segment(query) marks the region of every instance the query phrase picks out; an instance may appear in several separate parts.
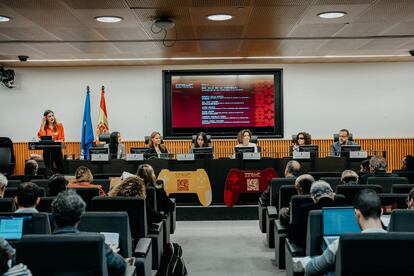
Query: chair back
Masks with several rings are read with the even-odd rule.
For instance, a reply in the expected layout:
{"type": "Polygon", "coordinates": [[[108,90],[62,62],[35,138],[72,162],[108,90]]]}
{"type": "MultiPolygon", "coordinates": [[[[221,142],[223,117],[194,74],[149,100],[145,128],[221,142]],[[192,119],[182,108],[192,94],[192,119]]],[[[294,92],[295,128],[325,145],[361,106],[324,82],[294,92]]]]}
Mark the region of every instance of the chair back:
{"type": "Polygon", "coordinates": [[[39,186],[39,187],[43,187],[47,192],[48,189],[49,179],[34,179],[30,182],[32,182],[39,186]]]}
{"type": "Polygon", "coordinates": [[[322,210],[313,210],[309,212],[308,221],[306,241],[306,256],[314,256],[321,255],[322,251],[321,247],[323,234],[323,227],[322,210]]]}
{"type": "Polygon", "coordinates": [[[414,246],[414,235],[411,233],[357,233],[350,234],[345,234],[340,237],[339,245],[336,257],[335,276],[354,275],[412,275],[414,268],[414,264],[411,253],[409,254],[414,246]]]}
{"type": "Polygon", "coordinates": [[[156,188],[154,187],[146,187],[146,192],[147,196],[146,199],[151,207],[155,210],[157,210],[157,205],[156,192],[156,188]]]}
{"type": "Polygon", "coordinates": [[[340,185],[344,184],[343,182],[342,184],[341,177],[321,177],[320,180],[327,181],[325,182],[329,183],[332,189],[333,190],[335,191],[337,186],[340,185]]]}
{"type": "Polygon", "coordinates": [[[394,210],[391,214],[390,223],[389,221],[388,230],[390,232],[414,232],[414,210],[394,210]]]}
{"type": "Polygon", "coordinates": [[[91,182],[91,184],[101,185],[103,190],[106,192],[104,193],[108,193],[110,189],[110,180],[108,179],[93,179],[91,182]]]}
{"type": "Polygon", "coordinates": [[[95,187],[78,187],[74,188],[67,188],[73,190],[83,199],[86,204],[86,209],[89,210],[90,210],[90,205],[91,201],[94,197],[99,196],[99,188],[95,187]]]}
{"type": "Polygon", "coordinates": [[[8,179],[8,182],[6,190],[9,188],[13,187],[17,187],[23,182],[20,180],[12,180],[8,179]]]}
{"type": "MultiPolygon", "coordinates": [[[[381,201],[382,205],[388,209],[390,206],[392,210],[396,209],[406,209],[407,207],[406,198],[407,200],[407,194],[395,194],[383,193],[378,194],[378,195],[381,201]]],[[[391,210],[385,210],[388,212],[392,211],[391,210]]]]}
{"type": "Polygon", "coordinates": [[[55,197],[41,197],[39,203],[36,208],[39,212],[44,212],[51,213],[51,205],[55,197]]]}
{"type": "Polygon", "coordinates": [[[35,179],[42,179],[45,177],[42,175],[14,175],[9,177],[8,176],[8,180],[20,180],[22,182],[27,182],[31,181],[35,179]]]}
{"type": "Polygon", "coordinates": [[[285,185],[281,187],[280,186],[279,197],[279,202],[278,210],[279,210],[284,207],[288,207],[291,200],[292,196],[297,195],[297,190],[295,186],[293,185],[285,185]]]}
{"type": "Polygon", "coordinates": [[[128,216],[127,212],[84,212],[81,217],[78,227],[79,231],[90,232],[102,232],[119,233],[119,254],[125,258],[132,257],[132,242],[131,233],[128,216]]]}
{"type": "MultiPolygon", "coordinates": [[[[310,195],[293,195],[291,199],[290,218],[290,223],[298,214],[301,206],[305,204],[312,203],[313,203],[313,201],[310,195]]],[[[344,204],[346,201],[345,195],[337,194],[334,198],[334,202],[340,204],[344,204]]]]}
{"type": "Polygon", "coordinates": [[[145,200],[140,198],[132,197],[94,197],[91,202],[91,211],[124,211],[128,213],[130,227],[131,229],[131,234],[135,245],[139,239],[147,236],[147,224],[146,209],[145,200]]]}
{"type": "Polygon", "coordinates": [[[324,178],[329,177],[341,177],[341,172],[337,171],[312,171],[314,172],[309,172],[307,173],[313,176],[315,180],[318,180],[324,177],[324,178]]]}
{"type": "Polygon", "coordinates": [[[393,184],[391,188],[391,193],[402,193],[407,194],[414,188],[414,184],[393,184]]]}
{"type": "Polygon", "coordinates": [[[362,185],[358,184],[356,185],[341,185],[337,186],[336,191],[337,194],[341,194],[345,196],[347,204],[352,205],[353,205],[353,201],[356,194],[360,191],[364,189],[372,189],[378,193],[382,193],[383,189],[382,186],[378,185],[372,185],[364,184],[362,185]]]}
{"type": "Polygon", "coordinates": [[[273,178],[270,183],[270,205],[278,207],[280,187],[286,185],[294,185],[296,180],[297,179],[291,178],[273,178]]]}
{"type": "Polygon", "coordinates": [[[383,191],[386,193],[390,193],[391,192],[391,188],[393,184],[409,184],[409,182],[407,178],[403,177],[369,177],[367,180],[367,184],[381,185],[383,187],[383,191]]]}
{"type": "MultiPolygon", "coordinates": [[[[13,197],[17,196],[17,191],[18,187],[6,187],[5,193],[4,194],[4,198],[15,198],[13,197]]],[[[43,197],[46,196],[46,192],[44,188],[43,187],[39,187],[39,197],[43,197]]]]}
{"type": "Polygon", "coordinates": [[[17,245],[16,256],[17,263],[23,263],[29,267],[33,275],[108,275],[103,235],[94,233],[76,233],[72,234],[48,235],[24,235],[17,245]]]}
{"type": "Polygon", "coordinates": [[[12,173],[11,166],[11,150],[8,148],[6,148],[0,147],[0,173],[2,173],[6,175],[10,175],[12,173]]]}
{"type": "Polygon", "coordinates": [[[15,212],[16,208],[16,207],[15,203],[14,198],[0,198],[0,212],[15,212]]]}

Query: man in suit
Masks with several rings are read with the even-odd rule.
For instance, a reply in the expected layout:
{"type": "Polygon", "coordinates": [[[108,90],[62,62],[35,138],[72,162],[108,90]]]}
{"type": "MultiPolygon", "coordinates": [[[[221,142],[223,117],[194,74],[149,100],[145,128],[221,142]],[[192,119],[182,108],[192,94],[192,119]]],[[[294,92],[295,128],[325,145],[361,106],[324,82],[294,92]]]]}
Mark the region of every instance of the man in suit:
{"type": "Polygon", "coordinates": [[[386,172],[387,166],[387,162],[385,158],[381,156],[372,156],[369,162],[370,169],[370,173],[365,174],[361,176],[359,183],[362,184],[366,184],[369,177],[398,177],[398,175],[392,173],[388,173],[386,172]]]}
{"type": "Polygon", "coordinates": [[[344,145],[356,145],[358,144],[353,141],[350,141],[349,138],[349,131],[346,129],[341,129],[339,132],[339,141],[338,141],[334,143],[330,146],[330,156],[341,156],[341,146],[344,145]]]}
{"type": "Polygon", "coordinates": [[[288,230],[287,237],[289,240],[299,244],[305,246],[306,241],[306,237],[308,216],[311,210],[319,210],[325,207],[343,206],[342,202],[341,204],[334,201],[334,193],[330,185],[326,181],[320,180],[313,183],[310,190],[310,194],[313,201],[313,203],[305,204],[301,206],[297,214],[294,218],[288,230]]]}

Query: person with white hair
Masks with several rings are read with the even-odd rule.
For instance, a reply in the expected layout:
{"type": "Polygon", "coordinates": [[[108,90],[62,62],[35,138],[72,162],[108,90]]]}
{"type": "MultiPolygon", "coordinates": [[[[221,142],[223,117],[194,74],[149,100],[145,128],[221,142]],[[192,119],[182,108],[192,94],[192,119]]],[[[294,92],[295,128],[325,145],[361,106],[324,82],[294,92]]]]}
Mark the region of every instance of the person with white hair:
{"type": "Polygon", "coordinates": [[[300,244],[304,246],[306,241],[306,237],[308,216],[311,210],[319,210],[324,207],[343,206],[343,204],[335,202],[334,199],[335,194],[332,189],[330,185],[324,181],[320,180],[313,183],[310,190],[310,195],[313,201],[313,203],[306,204],[302,205],[296,215],[293,219],[292,223],[289,227],[287,238],[292,241],[296,243],[300,244]]]}
{"type": "Polygon", "coordinates": [[[3,198],[4,196],[5,191],[8,183],[8,179],[4,175],[0,173],[0,198],[3,198]]]}

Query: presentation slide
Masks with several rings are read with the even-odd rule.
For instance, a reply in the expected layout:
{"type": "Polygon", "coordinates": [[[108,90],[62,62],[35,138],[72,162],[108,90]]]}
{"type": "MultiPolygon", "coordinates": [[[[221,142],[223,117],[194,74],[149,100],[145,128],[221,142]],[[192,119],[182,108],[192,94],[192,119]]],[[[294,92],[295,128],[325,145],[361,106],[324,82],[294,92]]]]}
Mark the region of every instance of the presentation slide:
{"type": "Polygon", "coordinates": [[[275,123],[274,100],[274,76],[269,74],[267,75],[244,75],[172,76],[171,82],[172,100],[172,128],[232,128],[274,127],[275,123]]]}

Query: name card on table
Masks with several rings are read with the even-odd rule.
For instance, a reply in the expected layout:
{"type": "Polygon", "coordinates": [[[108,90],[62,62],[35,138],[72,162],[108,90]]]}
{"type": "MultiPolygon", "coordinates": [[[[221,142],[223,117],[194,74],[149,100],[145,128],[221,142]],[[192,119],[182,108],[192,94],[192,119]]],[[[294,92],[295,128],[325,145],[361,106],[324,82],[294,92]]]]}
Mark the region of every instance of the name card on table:
{"type": "Polygon", "coordinates": [[[109,154],[91,154],[91,161],[109,161],[109,154]]]}
{"type": "Polygon", "coordinates": [[[126,154],[126,161],[143,161],[144,159],[144,154],[142,153],[133,153],[131,154],[126,154]]]}
{"type": "Polygon", "coordinates": [[[261,156],[259,152],[244,152],[242,158],[244,160],[260,160],[261,158],[261,156]]]}
{"type": "Polygon", "coordinates": [[[349,153],[349,157],[352,159],[366,159],[368,156],[367,151],[350,151],[349,153]]]}
{"type": "Polygon", "coordinates": [[[195,159],[195,157],[193,153],[188,153],[186,154],[178,154],[176,155],[176,159],[179,161],[194,161],[195,159]]]}
{"type": "Polygon", "coordinates": [[[310,152],[301,152],[293,151],[292,155],[293,159],[310,159],[311,157],[310,152]]]}

